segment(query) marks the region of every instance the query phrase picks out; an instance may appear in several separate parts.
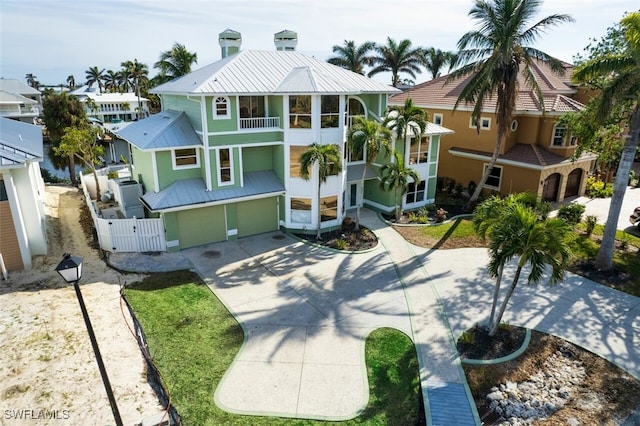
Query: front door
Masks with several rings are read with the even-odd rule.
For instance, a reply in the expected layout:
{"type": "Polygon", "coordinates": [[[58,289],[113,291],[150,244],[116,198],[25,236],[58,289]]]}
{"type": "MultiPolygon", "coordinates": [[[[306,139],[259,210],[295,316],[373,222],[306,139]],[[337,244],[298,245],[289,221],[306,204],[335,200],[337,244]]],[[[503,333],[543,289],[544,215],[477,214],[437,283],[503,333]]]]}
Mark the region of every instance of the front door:
{"type": "Polygon", "coordinates": [[[358,184],[356,183],[352,183],[351,185],[350,183],[349,199],[349,203],[348,208],[356,208],[358,203],[358,197],[357,199],[358,189],[358,184]]]}

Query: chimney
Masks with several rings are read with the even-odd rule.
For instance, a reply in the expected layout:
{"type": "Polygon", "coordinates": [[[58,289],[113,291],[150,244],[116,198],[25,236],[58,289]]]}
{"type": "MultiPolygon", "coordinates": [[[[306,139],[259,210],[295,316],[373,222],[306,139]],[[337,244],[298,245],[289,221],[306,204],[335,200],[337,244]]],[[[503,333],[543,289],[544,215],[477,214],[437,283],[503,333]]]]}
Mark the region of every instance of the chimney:
{"type": "Polygon", "coordinates": [[[227,29],[219,34],[219,43],[221,48],[221,52],[222,58],[225,58],[236,53],[240,50],[241,43],[242,41],[241,37],[241,33],[230,29],[227,29]]]}
{"type": "Polygon", "coordinates": [[[296,49],[298,39],[296,32],[288,30],[284,30],[274,34],[274,41],[277,51],[295,51],[296,49]]]}

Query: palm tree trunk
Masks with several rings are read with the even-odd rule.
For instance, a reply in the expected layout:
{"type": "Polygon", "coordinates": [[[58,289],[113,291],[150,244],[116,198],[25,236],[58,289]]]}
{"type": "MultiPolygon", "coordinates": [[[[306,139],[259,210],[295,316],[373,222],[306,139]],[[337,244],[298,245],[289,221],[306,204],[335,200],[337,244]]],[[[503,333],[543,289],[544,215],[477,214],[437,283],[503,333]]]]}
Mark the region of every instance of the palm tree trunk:
{"type": "Polygon", "coordinates": [[[396,221],[397,223],[400,219],[401,215],[401,209],[400,204],[402,203],[398,203],[397,191],[397,187],[395,190],[394,188],[394,193],[395,209],[395,213],[396,221]]]}
{"type": "Polygon", "coordinates": [[[494,292],[492,305],[489,322],[489,328],[493,328],[495,324],[494,319],[496,309],[498,302],[498,298],[500,290],[502,276],[503,274],[504,265],[501,265],[498,274],[496,281],[494,292]]]}
{"type": "Polygon", "coordinates": [[[317,194],[318,208],[318,214],[317,218],[318,222],[317,227],[317,232],[316,239],[318,240],[322,240],[321,231],[321,180],[319,175],[318,178],[318,190],[317,194]]]}
{"type": "Polygon", "coordinates": [[[101,194],[99,185],[99,181],[96,169],[94,165],[93,164],[91,165],[92,173],[93,173],[96,187],[96,200],[99,201],[100,201],[101,197],[101,194]]]}
{"type": "Polygon", "coordinates": [[[640,107],[636,107],[630,120],[630,126],[629,133],[625,136],[625,141],[614,184],[614,188],[607,219],[600,247],[595,260],[595,267],[601,270],[610,270],[613,266],[613,254],[615,247],[615,236],[617,227],[617,223],[621,210],[625,192],[627,187],[630,171],[638,145],[640,133],[640,107]]]}
{"type": "Polygon", "coordinates": [[[364,192],[364,185],[367,167],[365,163],[364,167],[361,180],[361,184],[362,192],[361,190],[362,196],[358,198],[358,191],[356,191],[356,219],[355,232],[359,231],[360,227],[360,209],[361,201],[363,204],[364,192]]]}
{"type": "Polygon", "coordinates": [[[505,133],[499,132],[492,156],[486,168],[483,173],[480,181],[474,191],[472,195],[464,207],[464,210],[468,212],[472,211],[494,166],[497,160],[502,145],[505,138],[505,133]]]}
{"type": "Polygon", "coordinates": [[[489,336],[493,337],[497,331],[503,315],[505,311],[510,298],[516,287],[522,270],[522,265],[519,264],[517,269],[512,283],[508,290],[508,291],[501,305],[500,310],[496,319],[490,331],[489,336]]]}

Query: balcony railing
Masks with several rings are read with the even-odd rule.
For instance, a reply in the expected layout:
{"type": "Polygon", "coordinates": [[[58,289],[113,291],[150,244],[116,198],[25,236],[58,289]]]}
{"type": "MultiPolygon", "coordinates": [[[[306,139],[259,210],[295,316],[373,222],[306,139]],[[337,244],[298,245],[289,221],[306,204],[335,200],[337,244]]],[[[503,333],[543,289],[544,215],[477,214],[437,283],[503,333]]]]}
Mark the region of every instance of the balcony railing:
{"type": "Polygon", "coordinates": [[[240,118],[240,129],[252,129],[275,128],[280,128],[280,117],[256,117],[254,118],[240,118]]]}

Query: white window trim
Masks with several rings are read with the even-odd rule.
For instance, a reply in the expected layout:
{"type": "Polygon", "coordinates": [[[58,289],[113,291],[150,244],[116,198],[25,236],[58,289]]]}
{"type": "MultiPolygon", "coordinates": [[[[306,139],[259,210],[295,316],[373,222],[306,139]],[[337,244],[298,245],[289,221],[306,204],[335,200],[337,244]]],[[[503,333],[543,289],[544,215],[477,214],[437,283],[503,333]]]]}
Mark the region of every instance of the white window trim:
{"type": "MultiPolygon", "coordinates": [[[[485,117],[481,116],[479,119],[480,123],[482,124],[484,120],[488,121],[488,125],[485,127],[481,125],[479,130],[491,130],[491,118],[489,117],[485,117]]],[[[473,117],[471,116],[469,120],[469,127],[475,129],[476,129],[476,126],[473,121],[473,117]]]]}
{"type": "Polygon", "coordinates": [[[412,203],[408,202],[408,195],[410,194],[409,189],[409,185],[407,185],[407,192],[405,195],[405,204],[407,205],[411,205],[411,206],[419,204],[424,204],[427,194],[427,183],[425,179],[420,179],[422,180],[409,182],[409,184],[413,183],[415,185],[414,188],[413,194],[415,195],[415,198],[417,198],[418,192],[423,192],[423,199],[421,200],[412,202],[412,203]],[[419,191],[418,187],[421,182],[424,182],[425,186],[423,190],[419,191]]]}
{"type": "Polygon", "coordinates": [[[234,185],[235,183],[234,163],[233,158],[233,149],[230,147],[220,147],[215,149],[216,155],[216,170],[218,187],[229,186],[234,185]],[[228,149],[230,158],[230,176],[231,180],[228,182],[222,182],[221,172],[220,149],[228,149]]]}
{"type": "Polygon", "coordinates": [[[513,119],[511,123],[510,128],[511,132],[515,132],[517,129],[519,124],[517,120],[515,119],[513,119]]]}
{"type": "MultiPolygon", "coordinates": [[[[423,134],[422,138],[426,138],[428,143],[427,148],[427,159],[424,161],[419,161],[420,157],[423,153],[418,147],[418,155],[416,163],[411,163],[410,160],[412,152],[411,151],[411,140],[416,138],[412,136],[409,140],[409,146],[407,150],[407,154],[404,160],[406,165],[413,167],[432,163],[429,161],[431,149],[431,136],[424,136],[423,134]]],[[[420,147],[423,141],[420,141],[418,146],[420,147]]]]}
{"type": "Polygon", "coordinates": [[[433,123],[442,126],[443,124],[443,114],[441,113],[435,113],[433,114],[434,120],[433,118],[433,123]],[[440,123],[437,123],[438,119],[439,117],[440,123]]]}
{"type": "Polygon", "coordinates": [[[215,96],[212,102],[212,115],[214,120],[217,119],[227,119],[231,118],[231,103],[229,97],[225,96],[215,96]],[[227,111],[226,115],[218,115],[217,112],[217,100],[219,99],[223,99],[226,103],[227,107],[226,111],[227,111]]]}
{"type": "MultiPolygon", "coordinates": [[[[500,175],[499,179],[498,186],[493,186],[486,183],[483,187],[485,188],[498,190],[499,192],[501,185],[501,183],[503,175],[503,166],[501,166],[496,164],[492,167],[500,169],[500,175]]],[[[488,166],[487,162],[483,166],[483,172],[485,171],[488,166]]]]}
{"type": "Polygon", "coordinates": [[[181,170],[199,168],[200,166],[200,155],[199,151],[201,151],[196,147],[184,147],[171,150],[172,164],[172,170],[181,170]],[[195,151],[196,163],[187,165],[177,165],[176,162],[177,159],[176,154],[176,150],[182,150],[185,149],[194,149],[195,151]]]}
{"type": "Polygon", "coordinates": [[[577,137],[572,133],[568,133],[568,129],[563,125],[557,122],[553,127],[550,143],[550,148],[569,148],[577,146],[577,137]],[[555,136],[556,130],[558,126],[564,128],[564,134],[562,140],[562,145],[554,145],[555,136]]]}

